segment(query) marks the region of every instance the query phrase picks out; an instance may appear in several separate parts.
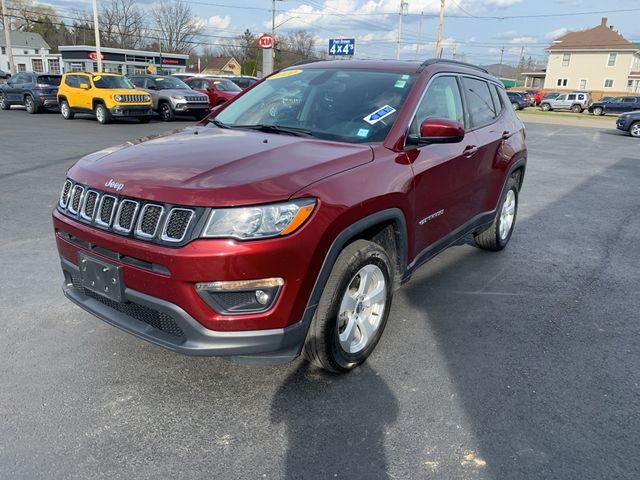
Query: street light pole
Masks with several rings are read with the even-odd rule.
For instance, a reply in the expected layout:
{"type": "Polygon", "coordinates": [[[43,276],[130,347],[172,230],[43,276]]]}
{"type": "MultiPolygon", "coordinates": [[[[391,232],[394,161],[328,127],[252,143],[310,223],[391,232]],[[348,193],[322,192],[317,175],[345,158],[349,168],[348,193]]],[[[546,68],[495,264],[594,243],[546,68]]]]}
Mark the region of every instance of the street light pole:
{"type": "Polygon", "coordinates": [[[93,11],[94,23],[95,36],[96,50],[96,56],[98,68],[98,72],[102,72],[103,68],[102,67],[102,57],[100,43],[100,38],[98,17],[97,6],[97,0],[92,0],[93,11]]]}
{"type": "Polygon", "coordinates": [[[441,0],[439,20],[436,38],[435,57],[440,59],[441,55],[441,37],[443,25],[444,15],[445,4],[445,0],[441,0]]]}
{"type": "Polygon", "coordinates": [[[6,46],[10,72],[12,75],[16,73],[12,49],[10,29],[10,25],[6,9],[6,4],[5,0],[2,0],[2,11],[4,30],[5,34],[6,46]]]}

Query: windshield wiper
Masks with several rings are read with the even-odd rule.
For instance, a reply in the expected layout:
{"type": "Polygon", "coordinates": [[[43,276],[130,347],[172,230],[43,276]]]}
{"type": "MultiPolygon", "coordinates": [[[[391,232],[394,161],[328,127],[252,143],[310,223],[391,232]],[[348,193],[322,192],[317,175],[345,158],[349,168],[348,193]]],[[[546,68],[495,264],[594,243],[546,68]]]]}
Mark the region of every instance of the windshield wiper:
{"type": "Polygon", "coordinates": [[[220,128],[228,129],[231,128],[231,127],[224,123],[214,118],[214,119],[209,120],[209,123],[213,123],[215,125],[220,128]]]}
{"type": "Polygon", "coordinates": [[[308,129],[295,127],[281,126],[273,124],[258,124],[254,125],[233,125],[229,127],[236,128],[240,128],[251,129],[269,133],[277,133],[275,134],[285,133],[297,136],[314,136],[313,132],[308,129]]]}

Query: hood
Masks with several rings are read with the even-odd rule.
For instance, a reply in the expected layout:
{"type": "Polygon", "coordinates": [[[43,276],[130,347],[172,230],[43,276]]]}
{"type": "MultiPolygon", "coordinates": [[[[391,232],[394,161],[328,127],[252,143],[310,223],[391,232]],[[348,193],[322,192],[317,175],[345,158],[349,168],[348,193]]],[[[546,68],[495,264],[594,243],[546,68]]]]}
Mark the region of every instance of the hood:
{"type": "Polygon", "coordinates": [[[208,97],[200,92],[190,89],[164,89],[160,90],[152,90],[152,92],[155,92],[163,96],[196,96],[201,97],[205,100],[208,100],[208,97]]]}
{"type": "Polygon", "coordinates": [[[148,137],[87,155],[69,170],[69,178],[100,190],[110,190],[105,184],[123,184],[117,194],[161,202],[195,206],[226,206],[265,203],[286,200],[303,187],[327,177],[373,160],[373,150],[367,145],[348,144],[287,135],[199,126],[152,137],[148,137]]]}

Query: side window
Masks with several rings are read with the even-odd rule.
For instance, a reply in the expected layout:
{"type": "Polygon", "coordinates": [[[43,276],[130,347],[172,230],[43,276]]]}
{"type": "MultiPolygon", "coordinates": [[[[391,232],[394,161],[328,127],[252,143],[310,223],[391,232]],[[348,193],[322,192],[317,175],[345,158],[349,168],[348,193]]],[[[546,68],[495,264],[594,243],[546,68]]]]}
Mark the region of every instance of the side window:
{"type": "Polygon", "coordinates": [[[491,97],[492,96],[496,114],[496,116],[499,116],[503,108],[501,98],[499,94],[498,89],[499,88],[492,84],[490,86],[491,97]]]}
{"type": "Polygon", "coordinates": [[[575,94],[571,94],[568,96],[568,100],[574,100],[576,99],[576,95],[575,94]]]}
{"type": "Polygon", "coordinates": [[[487,82],[478,79],[467,77],[463,77],[463,84],[472,128],[476,128],[491,123],[497,116],[492,97],[487,82]]]}
{"type": "Polygon", "coordinates": [[[139,77],[131,77],[130,80],[136,87],[143,88],[144,86],[144,80],[139,77]]]}
{"type": "Polygon", "coordinates": [[[578,100],[584,100],[585,98],[586,97],[582,94],[578,94],[578,100]]]}
{"type": "Polygon", "coordinates": [[[625,97],[627,98],[623,98],[623,102],[626,103],[635,103],[636,101],[637,100],[633,97],[625,97]]]}
{"type": "Polygon", "coordinates": [[[443,76],[435,78],[430,84],[418,108],[410,130],[413,133],[418,133],[420,123],[429,118],[445,118],[457,121],[464,124],[464,115],[459,87],[455,77],[451,76],[443,76]]]}
{"type": "Polygon", "coordinates": [[[80,87],[80,84],[87,84],[87,85],[91,86],[91,83],[88,76],[84,75],[78,75],[77,78],[78,83],[78,87],[80,87]]]}
{"type": "Polygon", "coordinates": [[[65,84],[70,87],[75,88],[79,88],[79,84],[78,77],[77,75],[68,75],[65,79],[65,84]]]}
{"type": "Polygon", "coordinates": [[[557,101],[563,101],[567,99],[567,95],[561,95],[556,98],[557,101]]]}

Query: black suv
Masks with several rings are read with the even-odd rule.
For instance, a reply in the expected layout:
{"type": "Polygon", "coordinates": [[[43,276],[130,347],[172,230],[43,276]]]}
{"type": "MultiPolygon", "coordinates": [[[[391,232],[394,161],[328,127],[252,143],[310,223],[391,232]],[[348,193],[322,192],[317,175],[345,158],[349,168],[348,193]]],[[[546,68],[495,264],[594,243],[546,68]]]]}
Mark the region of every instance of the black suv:
{"type": "Polygon", "coordinates": [[[46,108],[58,108],[57,93],[61,79],[61,75],[57,74],[26,72],[20,72],[9,79],[6,84],[0,86],[0,109],[5,110],[9,110],[12,105],[20,105],[25,106],[28,113],[34,114],[46,108]]]}
{"type": "Polygon", "coordinates": [[[588,112],[597,115],[604,115],[608,113],[615,114],[640,110],[640,96],[626,96],[622,97],[609,97],[605,100],[604,98],[597,102],[592,103],[589,107],[588,112]]]}

